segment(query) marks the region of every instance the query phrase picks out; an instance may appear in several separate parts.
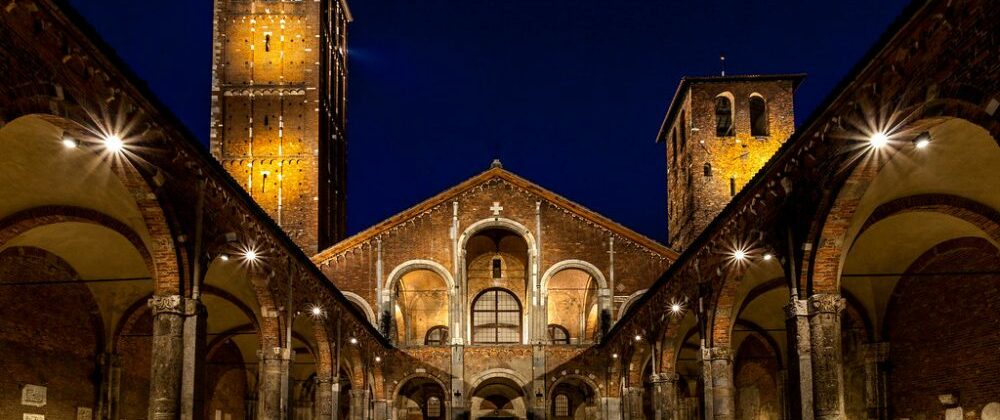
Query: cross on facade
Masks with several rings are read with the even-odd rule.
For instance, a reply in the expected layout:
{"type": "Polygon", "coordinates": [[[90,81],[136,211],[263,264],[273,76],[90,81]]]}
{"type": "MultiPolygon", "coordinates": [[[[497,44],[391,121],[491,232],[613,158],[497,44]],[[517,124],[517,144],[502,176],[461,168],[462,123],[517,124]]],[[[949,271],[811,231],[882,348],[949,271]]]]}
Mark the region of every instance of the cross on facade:
{"type": "Polygon", "coordinates": [[[501,207],[499,202],[494,201],[492,207],[491,205],[490,209],[493,213],[494,216],[499,216],[501,211],[503,210],[503,207],[501,207]]]}

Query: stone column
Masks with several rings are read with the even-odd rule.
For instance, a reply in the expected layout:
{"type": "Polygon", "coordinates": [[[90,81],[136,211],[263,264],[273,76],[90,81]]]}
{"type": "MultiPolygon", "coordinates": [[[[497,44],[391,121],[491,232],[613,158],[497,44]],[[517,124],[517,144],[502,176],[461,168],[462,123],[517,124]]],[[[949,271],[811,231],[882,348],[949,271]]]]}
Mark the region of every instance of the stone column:
{"type": "Polygon", "coordinates": [[[642,405],[643,387],[629,387],[624,389],[624,420],[639,420],[643,418],[642,405]]]}
{"type": "Polygon", "coordinates": [[[121,375],[121,355],[110,353],[103,353],[100,358],[100,362],[102,372],[101,395],[98,408],[98,412],[95,418],[102,420],[117,420],[119,410],[121,375]]]}
{"type": "Polygon", "coordinates": [[[372,419],[377,420],[387,420],[391,418],[389,410],[391,405],[388,400],[376,399],[373,404],[374,408],[374,412],[372,414],[372,419]]]}
{"type": "Polygon", "coordinates": [[[651,375],[651,381],[653,388],[653,394],[654,420],[673,420],[677,409],[676,398],[676,391],[675,387],[676,379],[675,375],[667,373],[662,374],[655,374],[651,375]]]}
{"type": "Polygon", "coordinates": [[[278,347],[259,351],[260,366],[259,372],[257,420],[277,420],[284,419],[287,415],[288,411],[287,390],[284,386],[288,373],[293,353],[290,349],[278,347]]]}
{"type": "Polygon", "coordinates": [[[600,413],[598,414],[599,418],[607,420],[622,420],[622,406],[620,398],[612,397],[603,397],[601,400],[600,413]]]}
{"type": "Polygon", "coordinates": [[[153,320],[149,412],[148,419],[153,420],[172,420],[179,419],[181,414],[181,389],[184,359],[184,318],[189,314],[195,314],[197,302],[179,295],[152,296],[148,303],[151,309],[153,320]]]}
{"type": "Polygon", "coordinates": [[[844,306],[844,301],[839,295],[829,294],[816,294],[808,298],[810,335],[810,341],[812,352],[813,382],[813,401],[816,420],[844,419],[844,406],[841,336],[840,314],[844,306]]]}
{"type": "Polygon", "coordinates": [[[370,396],[367,390],[362,389],[356,390],[352,389],[350,392],[350,420],[369,420],[369,400],[370,396]]]}
{"type": "Polygon", "coordinates": [[[813,410],[812,349],[810,342],[810,329],[808,317],[808,305],[805,300],[793,299],[785,308],[786,315],[787,345],[789,352],[789,364],[787,390],[787,400],[789,419],[812,420],[814,415],[813,410]]]}
{"type": "Polygon", "coordinates": [[[333,386],[331,377],[316,377],[315,382],[316,388],[314,398],[314,419],[319,420],[333,420],[334,401],[333,396],[333,386]]]}
{"type": "Polygon", "coordinates": [[[868,414],[868,418],[872,420],[884,420],[888,418],[888,398],[887,391],[888,389],[885,364],[888,360],[889,348],[889,343],[884,342],[880,343],[873,343],[866,346],[865,351],[865,383],[866,387],[865,391],[866,403],[868,414]]]}
{"type": "Polygon", "coordinates": [[[727,347],[715,347],[708,350],[708,356],[711,366],[711,375],[712,391],[711,395],[712,403],[712,418],[716,420],[731,420],[735,418],[735,397],[733,377],[733,360],[731,350],[727,347]]]}

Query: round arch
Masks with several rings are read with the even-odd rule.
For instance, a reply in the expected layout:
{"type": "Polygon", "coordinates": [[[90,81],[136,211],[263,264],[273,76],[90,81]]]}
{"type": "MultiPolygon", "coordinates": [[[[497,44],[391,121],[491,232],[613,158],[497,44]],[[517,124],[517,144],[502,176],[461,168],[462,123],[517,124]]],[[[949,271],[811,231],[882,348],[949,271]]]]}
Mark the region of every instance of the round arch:
{"type": "MultiPolygon", "coordinates": [[[[538,250],[536,241],[530,230],[522,224],[510,219],[502,217],[494,217],[480,220],[472,224],[463,231],[457,242],[458,257],[461,276],[459,288],[465,293],[466,274],[466,248],[470,239],[482,231],[489,229],[500,229],[509,231],[521,237],[527,245],[528,261],[528,285],[525,298],[522,307],[522,344],[528,344],[535,336],[545,333],[545,327],[542,323],[544,316],[538,316],[535,309],[538,305],[538,299],[537,292],[539,284],[538,250]]],[[[461,324],[459,329],[464,335],[463,339],[471,341],[472,328],[470,320],[465,319],[465,310],[470,308],[471,300],[466,301],[467,297],[463,296],[459,299],[455,299],[455,312],[463,315],[454,317],[449,321],[457,325],[461,319],[461,324]]],[[[457,334],[453,334],[453,338],[459,338],[457,334]]]]}
{"type": "Polygon", "coordinates": [[[374,312],[371,306],[364,298],[357,294],[349,291],[341,290],[341,292],[347,300],[356,305],[361,309],[370,324],[375,325],[376,321],[376,317],[374,312]]]}
{"type": "Polygon", "coordinates": [[[504,378],[512,381],[524,390],[530,382],[529,379],[521,375],[517,372],[511,369],[503,368],[492,368],[483,371],[474,377],[470,382],[470,389],[474,391],[476,389],[483,383],[488,380],[496,378],[504,378]]]}
{"type": "MultiPolygon", "coordinates": [[[[813,245],[813,252],[807,256],[810,272],[804,272],[807,290],[812,294],[836,294],[840,287],[840,277],[852,245],[859,236],[866,220],[878,206],[892,203],[896,197],[891,196],[878,197],[875,185],[880,181],[887,168],[907,164],[906,157],[913,156],[905,146],[898,146],[891,149],[887,154],[869,159],[856,159],[857,163],[845,169],[846,174],[841,179],[829,180],[835,187],[835,193],[822,207],[811,226],[809,240],[813,245]]],[[[921,114],[923,108],[917,107],[913,121],[895,130],[898,134],[892,142],[905,145],[910,138],[923,131],[928,131],[935,140],[935,146],[942,139],[946,140],[961,139],[981,147],[988,147],[981,140],[988,139],[990,145],[995,147],[1000,138],[995,137],[994,130],[962,115],[929,117],[921,114]]],[[[931,192],[921,190],[911,191],[912,187],[900,191],[911,192],[904,195],[919,195],[931,192]]],[[[956,184],[941,184],[946,188],[954,188],[956,184]]],[[[939,188],[934,194],[944,193],[939,188]]],[[[978,197],[965,197],[974,201],[978,197]]]]}
{"type": "Polygon", "coordinates": [[[408,381],[415,379],[427,379],[432,381],[440,386],[442,390],[445,390],[445,399],[441,402],[447,402],[451,400],[449,390],[442,381],[435,376],[425,373],[411,373],[398,380],[398,384],[395,385],[391,395],[391,401],[395,401],[399,397],[399,392],[405,385],[408,381]]]}
{"type": "Polygon", "coordinates": [[[560,261],[554,264],[542,274],[541,283],[541,289],[543,298],[547,294],[549,281],[552,276],[565,269],[578,269],[586,272],[592,276],[598,283],[601,290],[608,290],[608,284],[602,272],[594,265],[586,261],[574,259],[560,261]]]}
{"type": "Polygon", "coordinates": [[[387,278],[388,279],[383,290],[383,294],[391,293],[397,282],[406,274],[412,271],[419,270],[428,270],[438,274],[445,282],[451,294],[455,287],[454,279],[447,269],[441,264],[431,260],[419,259],[407,261],[397,266],[392,270],[387,278]]]}
{"type": "Polygon", "coordinates": [[[621,319],[634,302],[642,296],[649,289],[643,289],[635,292],[630,295],[620,307],[617,315],[617,319],[621,319]]]}
{"type": "Polygon", "coordinates": [[[473,236],[483,230],[491,228],[499,228],[511,231],[523,237],[527,243],[531,258],[537,258],[537,246],[534,237],[529,229],[525,226],[513,220],[501,217],[495,217],[477,221],[464,230],[460,236],[458,242],[458,248],[463,254],[466,248],[468,240],[473,236]]]}

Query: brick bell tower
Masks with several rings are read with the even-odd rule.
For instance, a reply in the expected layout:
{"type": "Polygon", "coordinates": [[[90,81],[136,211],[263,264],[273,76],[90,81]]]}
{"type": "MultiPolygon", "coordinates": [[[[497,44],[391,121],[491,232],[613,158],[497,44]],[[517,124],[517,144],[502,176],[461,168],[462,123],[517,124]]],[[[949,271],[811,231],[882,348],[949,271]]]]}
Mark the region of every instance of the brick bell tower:
{"type": "Polygon", "coordinates": [[[212,153],[230,173],[307,254],[312,255],[343,237],[345,230],[346,121],[347,25],[352,19],[346,4],[343,0],[215,0],[210,148],[212,153]]]}
{"type": "Polygon", "coordinates": [[[667,163],[668,245],[680,251],[688,246],[771,157],[794,131],[793,95],[805,74],[778,74],[705,77],[686,77],[682,79],[671,102],[656,141],[665,143],[667,163]]]}

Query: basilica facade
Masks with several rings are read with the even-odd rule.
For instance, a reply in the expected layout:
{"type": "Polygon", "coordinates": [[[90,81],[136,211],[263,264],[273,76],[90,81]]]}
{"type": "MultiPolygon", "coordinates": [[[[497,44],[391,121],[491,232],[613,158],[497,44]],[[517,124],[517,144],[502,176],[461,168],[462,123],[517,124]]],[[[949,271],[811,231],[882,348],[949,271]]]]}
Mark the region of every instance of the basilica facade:
{"type": "Polygon", "coordinates": [[[1000,419],[1000,316],[1000,59],[1000,9],[985,1],[930,1],[911,4],[817,110],[796,127],[791,106],[803,74],[689,77],[681,80],[654,141],[665,147],[668,243],[661,244],[509,171],[497,160],[469,179],[351,237],[344,231],[348,6],[342,1],[215,0],[211,145],[201,145],[71,8],[55,0],[17,0],[0,3],[0,362],[0,419],[487,419],[1000,419]]]}

